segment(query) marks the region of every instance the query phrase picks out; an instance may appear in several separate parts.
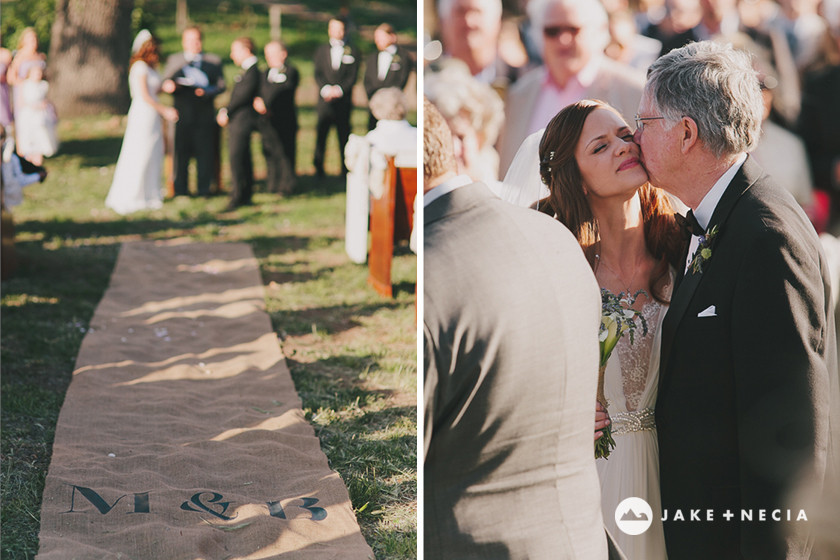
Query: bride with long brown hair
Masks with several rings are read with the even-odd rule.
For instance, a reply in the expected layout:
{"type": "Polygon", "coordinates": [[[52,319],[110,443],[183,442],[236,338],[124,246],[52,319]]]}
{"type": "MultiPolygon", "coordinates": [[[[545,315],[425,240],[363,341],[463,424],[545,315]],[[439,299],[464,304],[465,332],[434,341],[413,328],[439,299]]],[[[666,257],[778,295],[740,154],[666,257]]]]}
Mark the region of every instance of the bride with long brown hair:
{"type": "Polygon", "coordinates": [[[658,450],[654,416],[659,370],[660,329],[673,289],[674,267],[681,257],[686,240],[667,194],[648,183],[648,175],[640,160],[640,149],[633,141],[633,132],[615,109],[602,101],[584,100],[565,107],[548,123],[539,145],[540,175],[550,194],[539,202],[540,210],[555,216],[575,235],[593,270],[599,285],[613,293],[639,294],[632,305],[646,320],[649,332],[644,336],[637,332],[632,344],[628,336],[622,336],[606,367],[604,393],[607,399],[612,431],[616,444],[608,459],[596,460],[602,487],[602,507],[605,524],[629,559],[651,560],[666,558],[662,524],[658,469],[658,450]],[[652,524],[646,532],[632,537],[618,529],[614,516],[619,503],[627,497],[641,497],[652,507],[652,524]]]}

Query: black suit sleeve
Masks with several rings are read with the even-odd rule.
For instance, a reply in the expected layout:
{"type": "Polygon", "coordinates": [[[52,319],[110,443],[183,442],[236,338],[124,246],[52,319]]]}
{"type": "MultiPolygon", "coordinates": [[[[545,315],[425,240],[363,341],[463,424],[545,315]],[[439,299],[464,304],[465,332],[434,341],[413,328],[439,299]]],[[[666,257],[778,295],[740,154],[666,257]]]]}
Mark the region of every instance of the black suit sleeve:
{"type": "MultiPolygon", "coordinates": [[[[803,235],[790,234],[775,228],[756,237],[745,256],[733,295],[732,310],[733,363],[737,412],[741,502],[745,508],[766,509],[768,513],[789,503],[791,484],[802,475],[821,474],[801,471],[820,464],[818,457],[827,442],[828,386],[829,373],[824,361],[825,345],[816,341],[825,340],[828,327],[826,293],[813,249],[806,246],[803,235]]],[[[741,550],[745,558],[784,558],[784,549],[797,550],[790,541],[798,537],[788,536],[788,546],[778,541],[778,523],[741,522],[741,550]]]]}
{"type": "Polygon", "coordinates": [[[357,79],[360,62],[360,55],[357,49],[352,46],[348,54],[345,48],[345,53],[342,58],[342,62],[339,68],[339,74],[337,83],[342,89],[346,98],[350,96],[354,85],[357,79]]]}
{"type": "Polygon", "coordinates": [[[234,86],[231,95],[228,107],[228,115],[232,116],[240,111],[251,109],[254,99],[259,94],[260,78],[261,74],[255,64],[243,73],[240,80],[234,86]]]}
{"type": "Polygon", "coordinates": [[[331,83],[327,73],[331,70],[330,51],[329,45],[321,45],[316,51],[314,55],[314,77],[319,90],[324,86],[331,83]]]}
{"type": "Polygon", "coordinates": [[[378,87],[378,50],[365,57],[365,68],[363,80],[364,89],[369,100],[378,87]]]}

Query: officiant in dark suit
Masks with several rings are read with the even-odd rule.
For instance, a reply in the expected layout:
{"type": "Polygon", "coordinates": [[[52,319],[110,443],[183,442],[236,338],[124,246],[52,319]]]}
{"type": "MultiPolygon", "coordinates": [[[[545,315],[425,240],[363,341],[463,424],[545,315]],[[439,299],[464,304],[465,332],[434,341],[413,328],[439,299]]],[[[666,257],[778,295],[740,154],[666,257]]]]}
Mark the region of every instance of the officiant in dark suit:
{"type": "Polygon", "coordinates": [[[217,117],[218,124],[223,127],[227,126],[229,131],[228,142],[232,182],[228,210],[232,210],[240,206],[251,204],[254,179],[252,157],[250,145],[251,134],[256,130],[257,113],[254,107],[254,100],[259,94],[261,78],[253,40],[248,37],[240,37],[232,42],[230,56],[232,61],[244,71],[236,76],[228,106],[219,110],[217,117]]]}
{"type": "Polygon", "coordinates": [[[188,195],[189,161],[195,157],[197,172],[197,190],[199,195],[209,196],[218,139],[214,102],[216,96],[226,89],[221,62],[218,56],[203,52],[202,33],[198,27],[191,26],[185,29],[182,34],[183,52],[174,54],[168,58],[163,74],[162,91],[173,95],[174,106],[180,116],[175,124],[174,143],[174,196],[188,195]]]}
{"type": "MultiPolygon", "coordinates": [[[[403,90],[414,67],[414,63],[408,50],[397,44],[397,37],[393,26],[387,23],[381,23],[374,32],[374,40],[377,50],[369,54],[365,59],[365,71],[363,81],[368,100],[370,100],[377,91],[384,88],[393,87],[403,90]]],[[[376,119],[369,109],[369,118],[368,129],[373,130],[376,125],[376,119]]]]}
{"type": "Polygon", "coordinates": [[[342,162],[343,174],[347,173],[343,163],[344,149],[350,134],[350,119],[352,107],[352,90],[357,78],[360,60],[358,50],[345,42],[345,23],[341,20],[333,18],[328,23],[329,43],[319,46],[314,55],[314,77],[319,90],[319,96],[317,105],[316,144],[314,156],[314,166],[319,177],[324,176],[324,161],[327,137],[332,127],[336,128],[340,153],[339,158],[342,162]]]}
{"type": "Polygon", "coordinates": [[[298,128],[297,110],[295,96],[300,80],[298,69],[287,62],[288,51],[285,45],[279,41],[271,41],[263,48],[269,69],[263,74],[260,89],[260,96],[264,110],[258,120],[258,125],[262,139],[267,169],[267,187],[270,192],[289,194],[293,191],[295,183],[296,139],[298,128]]]}
{"type": "Polygon", "coordinates": [[[656,413],[660,459],[660,480],[667,556],[680,560],[737,559],[788,560],[809,558],[812,544],[807,523],[799,514],[808,510],[793,492],[800,483],[822,488],[831,454],[829,416],[836,430],[836,410],[831,410],[837,386],[836,342],[827,263],[815,231],[797,202],[748,156],[759,139],[763,105],[758,79],[748,56],[728,46],[704,40],[670,52],[651,65],[637,116],[636,136],[651,183],[675,195],[692,209],[688,217],[693,234],[662,329],[661,365],[656,413]],[[691,510],[702,512],[699,521],[690,519],[691,510]]]}

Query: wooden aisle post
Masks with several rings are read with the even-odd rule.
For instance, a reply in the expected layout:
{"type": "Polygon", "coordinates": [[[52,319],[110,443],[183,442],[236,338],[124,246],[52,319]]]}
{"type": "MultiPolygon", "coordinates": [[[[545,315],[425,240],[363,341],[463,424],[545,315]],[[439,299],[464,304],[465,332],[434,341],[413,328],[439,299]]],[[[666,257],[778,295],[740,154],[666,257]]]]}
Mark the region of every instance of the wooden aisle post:
{"type": "Polygon", "coordinates": [[[381,199],[372,199],[370,220],[371,240],[371,247],[368,259],[369,271],[368,283],[381,295],[389,298],[393,296],[393,288],[391,282],[391,266],[395,242],[409,239],[413,224],[413,207],[417,189],[417,168],[397,168],[393,157],[389,157],[385,178],[385,188],[381,199]]]}

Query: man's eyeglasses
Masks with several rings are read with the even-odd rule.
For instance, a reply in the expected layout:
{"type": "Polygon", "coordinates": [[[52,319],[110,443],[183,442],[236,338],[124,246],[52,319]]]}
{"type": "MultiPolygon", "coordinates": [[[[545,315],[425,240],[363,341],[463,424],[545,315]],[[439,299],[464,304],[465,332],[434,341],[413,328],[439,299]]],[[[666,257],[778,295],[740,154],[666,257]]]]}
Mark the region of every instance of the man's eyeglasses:
{"type": "Polygon", "coordinates": [[[637,113],[634,117],[636,129],[640,134],[644,128],[644,121],[666,119],[662,116],[646,117],[640,117],[637,113]]]}
{"type": "Polygon", "coordinates": [[[581,29],[580,27],[569,26],[563,25],[558,25],[556,26],[548,26],[543,28],[543,33],[545,37],[550,38],[556,38],[562,35],[567,33],[575,37],[580,33],[581,29]]]}

